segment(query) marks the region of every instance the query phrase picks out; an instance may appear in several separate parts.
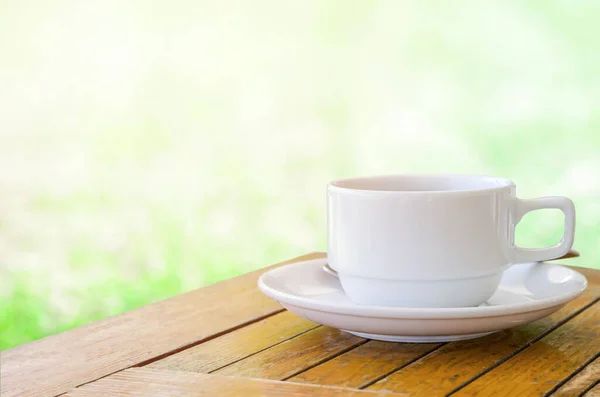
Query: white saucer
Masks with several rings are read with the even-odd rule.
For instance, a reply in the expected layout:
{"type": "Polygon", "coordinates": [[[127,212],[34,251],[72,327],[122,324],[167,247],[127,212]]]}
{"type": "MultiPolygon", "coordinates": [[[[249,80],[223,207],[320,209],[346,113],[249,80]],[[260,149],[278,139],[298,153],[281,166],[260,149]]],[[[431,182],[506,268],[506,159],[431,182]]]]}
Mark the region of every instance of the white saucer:
{"type": "Polygon", "coordinates": [[[532,263],[516,265],[505,271],[499,288],[489,300],[479,307],[457,308],[408,308],[358,305],[350,301],[343,291],[337,278],[322,269],[328,259],[324,258],[291,264],[271,270],[261,276],[258,282],[259,289],[268,296],[279,301],[286,309],[315,322],[340,329],[364,338],[398,342],[440,342],[470,339],[531,322],[549,315],[582,293],[588,285],[585,277],[571,268],[551,263],[532,263]]]}

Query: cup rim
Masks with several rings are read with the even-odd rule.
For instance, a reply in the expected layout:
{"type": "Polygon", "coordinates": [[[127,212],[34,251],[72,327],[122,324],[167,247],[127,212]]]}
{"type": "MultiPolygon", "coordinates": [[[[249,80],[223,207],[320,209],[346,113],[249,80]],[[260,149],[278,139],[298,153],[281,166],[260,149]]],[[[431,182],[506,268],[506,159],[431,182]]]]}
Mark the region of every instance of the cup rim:
{"type": "Polygon", "coordinates": [[[474,174],[443,173],[429,174],[391,174],[345,178],[331,181],[327,186],[328,191],[336,191],[346,193],[351,193],[366,194],[373,193],[391,195],[417,195],[421,194],[434,195],[448,195],[486,193],[511,189],[516,186],[514,182],[505,178],[474,174]],[[482,181],[485,186],[477,187],[449,189],[396,190],[391,190],[372,188],[358,188],[351,185],[362,182],[389,179],[398,179],[402,178],[407,179],[455,179],[465,181],[482,181]]]}

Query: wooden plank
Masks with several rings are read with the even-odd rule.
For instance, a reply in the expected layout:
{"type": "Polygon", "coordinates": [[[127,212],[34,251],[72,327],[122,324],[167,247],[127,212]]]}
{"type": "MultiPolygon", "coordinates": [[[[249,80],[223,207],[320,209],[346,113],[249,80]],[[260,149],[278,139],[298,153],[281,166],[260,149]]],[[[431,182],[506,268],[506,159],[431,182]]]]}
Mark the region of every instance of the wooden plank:
{"type": "Polygon", "coordinates": [[[581,273],[587,278],[588,282],[588,288],[593,288],[597,290],[600,288],[600,270],[593,269],[589,268],[584,268],[580,267],[570,266],[572,268],[577,271],[581,273]]]}
{"type": "Polygon", "coordinates": [[[370,341],[333,359],[290,378],[289,381],[324,385],[330,385],[343,387],[360,388],[376,380],[383,375],[390,373],[438,348],[442,344],[411,344],[370,341]]]}
{"type": "Polygon", "coordinates": [[[203,343],[157,361],[147,365],[152,368],[207,373],[213,371],[305,332],[318,326],[317,324],[302,318],[290,312],[285,311],[203,343]]]}
{"type": "MultiPolygon", "coordinates": [[[[588,364],[572,378],[552,394],[552,396],[563,397],[577,397],[583,394],[584,392],[592,387],[594,383],[600,380],[600,357],[597,357],[595,360],[588,364]]],[[[600,345],[600,340],[598,342],[600,345]]]]}
{"type": "Polygon", "coordinates": [[[67,393],[65,397],[98,397],[131,396],[158,397],[172,396],[187,397],[218,396],[222,397],[233,396],[237,397],[274,396],[305,397],[317,396],[324,397],[399,397],[398,395],[369,392],[341,388],[290,383],[256,379],[236,378],[214,375],[142,368],[132,368],[82,386],[67,393]]]}
{"type": "Polygon", "coordinates": [[[214,373],[222,375],[249,377],[277,380],[283,380],[293,376],[307,368],[325,361],[354,347],[366,342],[366,340],[329,327],[320,327],[263,351],[257,354],[216,371],[214,373]]]}
{"type": "MultiPolygon", "coordinates": [[[[4,396],[31,396],[40,397],[57,395],[79,385],[188,346],[231,329],[276,313],[282,309],[277,302],[264,296],[256,286],[257,278],[266,270],[263,269],[162,301],[113,317],[52,336],[2,352],[2,364],[0,373],[4,396]]],[[[283,263],[322,257],[323,253],[313,253],[283,263]]]]}
{"type": "Polygon", "coordinates": [[[544,333],[555,327],[574,313],[592,303],[597,297],[599,293],[597,289],[591,289],[550,316],[532,323],[481,338],[471,340],[448,343],[437,350],[368,387],[373,390],[385,390],[405,393],[409,395],[417,395],[427,389],[427,396],[439,396],[448,394],[498,362],[515,353],[518,349],[523,348],[544,333]]]}
{"type": "Polygon", "coordinates": [[[543,395],[549,392],[600,351],[600,302],[596,302],[584,311],[523,351],[482,376],[458,391],[458,396],[487,395],[493,396],[500,395],[543,395]]]}

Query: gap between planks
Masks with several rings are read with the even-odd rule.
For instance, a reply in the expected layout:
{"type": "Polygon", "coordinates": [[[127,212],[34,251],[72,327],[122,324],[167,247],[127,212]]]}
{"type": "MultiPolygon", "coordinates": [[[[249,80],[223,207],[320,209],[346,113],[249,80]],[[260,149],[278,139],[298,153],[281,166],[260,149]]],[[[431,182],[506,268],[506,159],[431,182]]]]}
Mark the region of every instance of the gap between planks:
{"type": "MultiPolygon", "coordinates": [[[[597,297],[596,291],[591,291],[548,317],[510,331],[501,332],[482,338],[473,339],[469,341],[453,342],[446,344],[430,354],[395,372],[368,387],[368,389],[388,390],[413,395],[422,390],[428,390],[428,395],[445,396],[460,385],[467,383],[483,371],[514,354],[515,350],[533,343],[541,337],[564,327],[564,322],[571,323],[575,313],[589,306],[597,297]]],[[[339,377],[328,374],[336,368],[342,368],[349,360],[339,361],[337,365],[329,365],[321,371],[305,377],[306,381],[315,384],[321,375],[325,381],[331,381],[339,377]]],[[[379,373],[393,369],[381,351],[374,356],[373,367],[378,367],[382,369],[379,373]]],[[[357,355],[358,366],[371,363],[361,355],[357,355]]],[[[356,378],[366,381],[370,378],[360,375],[356,378]]],[[[572,366],[570,373],[584,361],[572,366]]],[[[347,376],[339,379],[351,379],[347,376]]],[[[357,387],[361,383],[351,385],[357,387]]]]}
{"type": "MultiPolygon", "coordinates": [[[[581,366],[572,374],[566,378],[545,395],[545,396],[558,395],[563,395],[566,393],[561,393],[561,389],[577,377],[585,373],[583,371],[594,370],[594,369],[587,366],[593,366],[595,361],[598,360],[600,363],[600,351],[597,353],[581,366]]],[[[590,390],[597,384],[600,383],[600,372],[597,372],[598,380],[593,381],[580,392],[577,396],[582,396],[590,390]]]]}
{"type": "Polygon", "coordinates": [[[397,367],[374,379],[359,386],[358,389],[365,389],[374,384],[391,375],[396,372],[421,359],[431,354],[442,347],[448,343],[440,343],[438,346],[427,352],[421,355],[415,357],[411,360],[397,367]]]}
{"type": "Polygon", "coordinates": [[[370,341],[369,339],[365,339],[357,343],[331,355],[296,372],[290,375],[283,378],[282,381],[284,381],[296,376],[302,373],[318,366],[326,362],[344,354],[365,344],[370,341]]]}
{"type": "Polygon", "coordinates": [[[256,279],[268,269],[294,262],[324,257],[324,253],[313,253],[296,258],[228,280],[195,290],[124,313],[3,351],[0,375],[2,379],[3,395],[45,397],[56,396],[66,392],[72,388],[153,359],[221,333],[263,317],[283,310],[279,304],[260,293],[256,286],[256,279]],[[214,301],[214,305],[203,305],[198,302],[214,301]]]}
{"type": "MultiPolygon", "coordinates": [[[[565,324],[598,302],[600,302],[600,298],[596,298],[591,302],[573,313],[564,319],[558,322],[553,326],[547,330],[541,333],[530,341],[517,349],[512,353],[504,357],[497,361],[492,365],[457,387],[447,394],[447,396],[451,396],[475,381],[493,370],[525,350],[561,326],[565,324]]],[[[578,373],[581,367],[567,378],[570,378],[578,373]]],[[[552,391],[556,391],[558,389],[553,387],[552,391]]],[[[561,383],[561,385],[568,381],[568,379],[561,383]]]]}
{"type": "Polygon", "coordinates": [[[235,360],[225,365],[216,368],[207,372],[210,374],[215,372],[246,359],[251,357],[264,351],[293,339],[301,336],[322,326],[321,325],[317,325],[313,327],[292,336],[291,336],[269,346],[263,348],[245,356],[241,358],[235,360]]]}
{"type": "Polygon", "coordinates": [[[600,389],[596,391],[598,392],[597,393],[591,394],[589,393],[596,390],[596,389],[600,388],[600,379],[598,379],[594,382],[581,393],[579,397],[596,397],[600,396],[600,389]]]}
{"type": "Polygon", "coordinates": [[[147,366],[152,363],[160,360],[172,355],[209,341],[227,334],[250,325],[264,320],[268,318],[276,315],[285,311],[286,310],[282,308],[282,309],[265,315],[247,322],[239,324],[235,326],[215,334],[203,339],[193,342],[185,346],[178,348],[155,357],[145,361],[139,363],[128,368],[147,366]]]}
{"type": "MultiPolygon", "coordinates": [[[[97,381],[126,370],[128,369],[142,367],[150,364],[154,362],[187,349],[209,341],[211,340],[249,325],[260,321],[285,311],[285,308],[280,310],[266,315],[256,319],[233,327],[229,329],[192,343],[186,346],[174,350],[157,357],[123,369],[107,374],[97,379],[82,383],[75,387],[80,387],[97,381]]],[[[61,393],[55,397],[65,396],[67,393],[61,393]]]]}
{"type": "Polygon", "coordinates": [[[254,396],[280,396],[309,397],[318,396],[327,397],[396,396],[401,397],[401,394],[359,390],[332,386],[313,385],[269,380],[234,377],[187,372],[154,369],[150,368],[131,368],[67,392],[65,396],[74,397],[102,397],[120,395],[156,397],[173,396],[254,396]]]}

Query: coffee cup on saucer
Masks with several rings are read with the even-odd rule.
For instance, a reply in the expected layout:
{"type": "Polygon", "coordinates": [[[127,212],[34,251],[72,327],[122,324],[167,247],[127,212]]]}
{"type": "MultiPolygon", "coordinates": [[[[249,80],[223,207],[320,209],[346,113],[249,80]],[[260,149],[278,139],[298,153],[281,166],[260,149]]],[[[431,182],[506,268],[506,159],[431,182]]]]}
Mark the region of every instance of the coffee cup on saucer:
{"type": "Polygon", "coordinates": [[[487,176],[438,174],[434,175],[396,175],[354,178],[334,181],[327,186],[328,232],[328,263],[337,273],[343,290],[354,303],[365,305],[434,308],[467,307],[480,305],[493,295],[499,284],[503,271],[513,264],[554,259],[567,253],[573,245],[575,224],[575,209],[572,201],[565,197],[545,197],[527,200],[516,198],[516,185],[508,179],[487,176]],[[564,214],[564,235],[558,244],[544,248],[521,248],[514,244],[514,229],[525,213],[544,208],[560,209],[564,214]]]}

